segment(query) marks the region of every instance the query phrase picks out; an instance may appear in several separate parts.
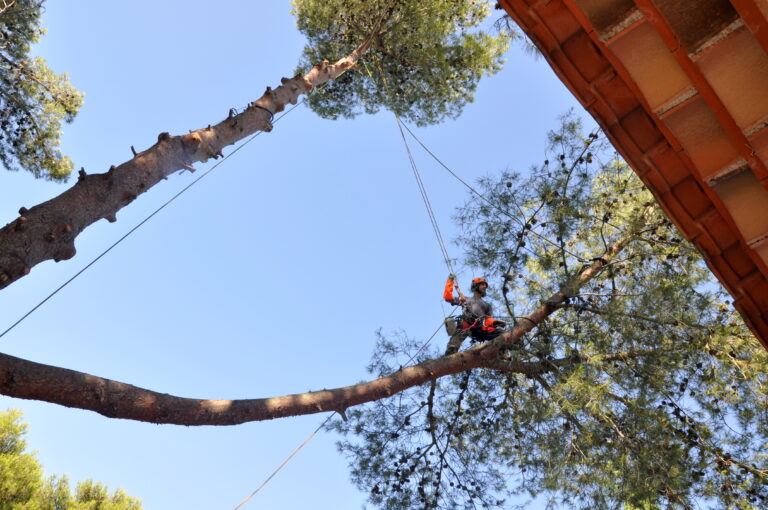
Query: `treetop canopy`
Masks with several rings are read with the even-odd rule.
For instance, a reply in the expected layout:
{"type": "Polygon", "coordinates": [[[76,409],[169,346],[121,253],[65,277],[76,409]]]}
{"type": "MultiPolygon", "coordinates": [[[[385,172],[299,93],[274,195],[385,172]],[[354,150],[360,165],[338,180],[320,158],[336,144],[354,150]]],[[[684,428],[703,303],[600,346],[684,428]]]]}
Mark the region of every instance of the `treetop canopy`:
{"type": "Polygon", "coordinates": [[[332,119],[342,117],[351,118],[363,113],[375,113],[383,107],[420,126],[439,123],[447,118],[456,118],[467,103],[473,100],[475,90],[481,77],[500,71],[503,62],[502,55],[508,48],[513,33],[502,29],[493,34],[480,27],[489,14],[492,5],[484,0],[426,0],[422,1],[404,0],[293,0],[293,9],[298,28],[308,38],[300,64],[300,70],[326,59],[332,61],[348,53],[372,36],[371,45],[361,59],[357,69],[347,73],[307,99],[308,106],[322,117],[332,119]]]}

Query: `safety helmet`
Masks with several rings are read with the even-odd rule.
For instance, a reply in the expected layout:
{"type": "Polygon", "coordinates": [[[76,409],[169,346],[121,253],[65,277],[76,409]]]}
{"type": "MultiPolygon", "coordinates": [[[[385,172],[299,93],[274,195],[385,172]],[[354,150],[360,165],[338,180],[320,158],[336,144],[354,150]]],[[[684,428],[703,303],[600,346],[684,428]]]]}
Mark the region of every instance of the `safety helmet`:
{"type": "Polygon", "coordinates": [[[472,280],[470,290],[474,292],[476,290],[477,290],[478,286],[483,283],[487,286],[488,284],[485,278],[481,277],[479,277],[472,280]]]}

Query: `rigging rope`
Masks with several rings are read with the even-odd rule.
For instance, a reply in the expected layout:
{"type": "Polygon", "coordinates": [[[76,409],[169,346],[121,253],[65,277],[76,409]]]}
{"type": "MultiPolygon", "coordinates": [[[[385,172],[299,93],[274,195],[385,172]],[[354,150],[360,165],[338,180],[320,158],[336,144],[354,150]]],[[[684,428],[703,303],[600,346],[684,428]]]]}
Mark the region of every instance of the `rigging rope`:
{"type": "MultiPolygon", "coordinates": [[[[334,411],[276,468],[262,483],[257,489],[252,492],[249,496],[236,506],[233,510],[238,510],[271,481],[278,472],[323,428],[337,413],[334,411]]],[[[409,359],[405,364],[406,365],[415,359],[418,354],[427,346],[442,328],[444,323],[441,320],[440,324],[432,334],[409,359]]],[[[455,307],[451,313],[455,312],[458,307],[455,307]]]]}
{"type": "Polygon", "coordinates": [[[449,273],[454,274],[450,258],[435,215],[427,194],[424,184],[404,133],[402,124],[398,116],[395,113],[395,117],[414,175],[424,203],[441,251],[449,273]]]}
{"type": "MultiPolygon", "coordinates": [[[[454,272],[449,255],[447,250],[435,215],[428,197],[425,187],[409,145],[405,136],[402,123],[397,113],[393,112],[406,150],[407,155],[423,201],[427,210],[428,216],[439,245],[440,249],[449,273],[454,274],[454,272]]],[[[391,97],[391,92],[388,85],[385,74],[382,68],[380,59],[374,56],[379,71],[382,82],[387,93],[391,97]]],[[[362,60],[363,66],[373,81],[373,75],[368,68],[366,62],[362,60]]]]}
{"type": "MultiPolygon", "coordinates": [[[[523,223],[521,220],[490,200],[465,181],[455,172],[450,168],[431,151],[415,134],[404,122],[402,124],[408,132],[427,153],[451,175],[455,178],[475,195],[497,211],[522,225],[523,223]]],[[[534,230],[530,228],[529,233],[539,238],[544,242],[552,245],[570,255],[580,262],[586,262],[586,259],[579,256],[538,233],[534,230]]]]}
{"type": "Polygon", "coordinates": [[[333,412],[300,444],[261,484],[258,488],[251,493],[248,497],[236,506],[233,510],[238,510],[263,488],[306,444],[325,426],[336,413],[337,412],[333,412]]]}

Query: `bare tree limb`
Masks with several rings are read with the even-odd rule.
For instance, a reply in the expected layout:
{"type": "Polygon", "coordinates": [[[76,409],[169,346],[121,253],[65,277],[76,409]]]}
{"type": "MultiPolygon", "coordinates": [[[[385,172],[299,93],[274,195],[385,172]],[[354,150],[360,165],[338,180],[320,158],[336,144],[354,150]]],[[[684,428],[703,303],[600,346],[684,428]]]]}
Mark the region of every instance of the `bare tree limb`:
{"type": "Polygon", "coordinates": [[[103,218],[111,222],[116,221],[116,213],[154,185],[177,171],[192,168],[192,163],[222,156],[222,149],[258,131],[271,131],[271,114],[282,111],[287,104],[296,104],[299,96],[353,68],[372,40],[373,34],[362,45],[332,65],[326,61],[315,66],[307,74],[281,79],[282,85],[273,90],[267,86],[266,92],[241,113],[231,116],[215,125],[178,136],[160,133],[156,144],[117,167],[112,166],[107,173],[87,175],[82,169],[77,183],[59,196],[29,209],[20,207],[19,217],[0,230],[0,290],[27,274],[35,264],[52,259],[58,261],[72,258],[76,253],[74,239],[87,227],[103,218]]]}

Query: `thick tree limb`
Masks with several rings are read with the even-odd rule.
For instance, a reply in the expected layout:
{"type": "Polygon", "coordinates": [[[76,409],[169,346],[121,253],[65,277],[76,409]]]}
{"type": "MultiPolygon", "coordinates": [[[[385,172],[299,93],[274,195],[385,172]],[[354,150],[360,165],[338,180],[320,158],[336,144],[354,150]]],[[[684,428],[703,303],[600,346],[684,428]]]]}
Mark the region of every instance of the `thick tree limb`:
{"type": "Polygon", "coordinates": [[[0,353],[0,393],[13,397],[46,401],[66,406],[94,411],[109,417],[151,422],[190,425],[227,425],[336,410],[388,397],[406,389],[443,376],[463,371],[474,366],[482,366],[482,359],[477,351],[421,363],[376,380],[336,389],[259,399],[231,400],[206,400],[178,397],[67,369],[36,363],[0,353]]]}
{"type": "Polygon", "coordinates": [[[161,133],[156,144],[117,167],[111,167],[107,173],[87,175],[82,169],[77,183],[59,196],[29,209],[22,207],[19,211],[20,216],[0,230],[0,290],[27,274],[34,265],[52,259],[58,262],[75,256],[74,239],[87,227],[103,218],[111,222],[116,221],[116,213],[150,188],[176,171],[192,168],[192,163],[220,157],[222,149],[260,130],[271,131],[270,114],[282,111],[287,104],[296,104],[299,96],[336,77],[353,67],[370,43],[370,38],[365,43],[332,65],[326,61],[315,66],[305,75],[282,79],[282,85],[273,90],[268,87],[265,93],[240,114],[232,115],[218,124],[177,136],[161,133]]]}
{"type": "MultiPolygon", "coordinates": [[[[0,353],[0,393],[12,397],[41,400],[66,406],[94,411],[109,417],[151,422],[187,425],[232,425],[247,422],[337,410],[385,398],[407,389],[441,377],[481,367],[520,373],[536,374],[546,372],[559,363],[567,363],[567,359],[547,363],[500,361],[499,356],[508,347],[521,339],[524,334],[542,322],[585,283],[596,276],[630,241],[631,235],[618,241],[603,257],[586,266],[515,328],[492,342],[487,342],[447,357],[426,361],[372,381],[334,389],[269,398],[238,400],[205,400],[179,397],[155,392],[127,384],[67,369],[36,363],[0,353]]],[[[570,358],[570,362],[587,361],[585,356],[570,358]]]]}

